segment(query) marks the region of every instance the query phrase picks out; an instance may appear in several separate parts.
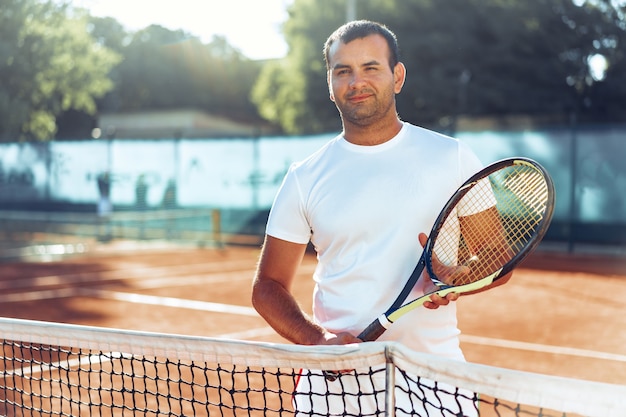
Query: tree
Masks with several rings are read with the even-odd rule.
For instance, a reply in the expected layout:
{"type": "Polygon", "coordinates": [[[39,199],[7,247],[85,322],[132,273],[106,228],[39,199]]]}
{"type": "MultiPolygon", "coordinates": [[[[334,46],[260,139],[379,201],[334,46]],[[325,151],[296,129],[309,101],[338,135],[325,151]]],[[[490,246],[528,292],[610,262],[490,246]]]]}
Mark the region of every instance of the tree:
{"type": "Polygon", "coordinates": [[[227,42],[225,38],[216,35],[209,44],[203,44],[198,38],[180,30],[173,31],[158,25],[152,25],[125,37],[101,27],[103,38],[110,42],[109,36],[113,39],[124,59],[112,75],[115,81],[115,89],[100,101],[102,111],[118,112],[139,111],[155,109],[194,108],[244,121],[261,122],[256,108],[249,99],[250,92],[259,72],[259,64],[249,60],[227,42]]]}
{"type": "Polygon", "coordinates": [[[572,16],[571,23],[581,35],[584,40],[578,53],[573,56],[578,59],[579,72],[567,79],[571,92],[572,111],[583,121],[613,122],[626,120],[623,110],[623,104],[626,98],[626,55],[624,47],[626,43],[626,5],[623,1],[605,0],[575,0],[580,12],[579,16],[572,16]],[[603,66],[602,71],[596,73],[591,66],[594,60],[603,66]]]}
{"type": "MultiPolygon", "coordinates": [[[[590,120],[626,120],[619,103],[626,100],[624,49],[626,29],[623,7],[609,0],[359,0],[357,17],[384,22],[398,35],[403,61],[408,69],[408,78],[402,93],[397,98],[399,111],[403,119],[440,130],[452,129],[458,115],[485,116],[529,115],[535,117],[561,118],[575,105],[583,105],[590,120]],[[589,59],[596,55],[606,56],[609,66],[602,81],[591,77],[589,59]]],[[[253,98],[262,113],[291,133],[313,132],[336,129],[336,111],[329,102],[320,47],[328,35],[345,20],[346,0],[295,0],[289,9],[290,17],[284,25],[284,32],[290,50],[284,62],[265,68],[255,88],[253,98]]]]}
{"type": "Polygon", "coordinates": [[[29,0],[2,0],[2,11],[0,18],[0,79],[4,80],[0,86],[0,118],[4,121],[0,126],[0,140],[8,141],[21,140],[47,140],[53,137],[57,129],[56,120],[61,113],[73,109],[92,114],[96,112],[95,100],[113,87],[107,73],[119,62],[119,57],[109,49],[98,44],[87,33],[87,17],[78,10],[71,10],[67,4],[57,2],[29,0]]]}
{"type": "Polygon", "coordinates": [[[260,112],[272,122],[280,125],[286,132],[295,134],[333,130],[340,128],[336,109],[330,100],[326,83],[325,67],[322,58],[322,47],[327,36],[345,20],[345,7],[344,0],[296,0],[289,9],[290,18],[284,25],[283,30],[290,51],[284,60],[263,67],[258,81],[253,90],[252,98],[259,108],[260,112]]]}

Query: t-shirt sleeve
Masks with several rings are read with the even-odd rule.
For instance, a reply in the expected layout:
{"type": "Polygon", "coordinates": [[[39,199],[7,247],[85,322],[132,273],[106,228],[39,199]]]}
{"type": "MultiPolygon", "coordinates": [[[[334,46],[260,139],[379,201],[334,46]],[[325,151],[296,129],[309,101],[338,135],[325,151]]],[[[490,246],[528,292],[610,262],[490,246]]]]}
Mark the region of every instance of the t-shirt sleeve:
{"type": "Polygon", "coordinates": [[[303,201],[302,191],[297,176],[295,165],[292,165],[284,178],[275,198],[272,207],[270,211],[266,228],[266,234],[279,239],[301,244],[308,244],[311,234],[311,228],[308,222],[303,201]]]}
{"type": "MultiPolygon", "coordinates": [[[[470,208],[459,204],[459,216],[466,216],[480,212],[496,205],[496,199],[488,179],[482,180],[468,192],[468,197],[471,193],[473,197],[473,201],[480,201],[483,203],[478,206],[473,204],[470,208]]],[[[460,143],[461,172],[463,177],[461,182],[464,182],[483,168],[483,164],[471,149],[465,143],[460,143]]]]}
{"type": "Polygon", "coordinates": [[[459,185],[464,182],[477,172],[481,170],[484,166],[483,164],[474,152],[465,142],[459,140],[459,162],[461,178],[459,185]]]}

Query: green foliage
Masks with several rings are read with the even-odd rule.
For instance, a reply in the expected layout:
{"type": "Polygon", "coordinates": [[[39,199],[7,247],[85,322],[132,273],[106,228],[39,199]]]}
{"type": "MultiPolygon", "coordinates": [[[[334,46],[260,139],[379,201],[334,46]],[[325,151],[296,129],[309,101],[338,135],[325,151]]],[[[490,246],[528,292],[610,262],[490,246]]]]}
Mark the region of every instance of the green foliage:
{"type": "MultiPolygon", "coordinates": [[[[454,122],[459,115],[488,116],[525,115],[558,118],[575,111],[590,121],[625,121],[626,117],[621,109],[626,98],[625,65],[626,23],[624,19],[624,7],[606,0],[358,0],[356,17],[386,23],[398,36],[404,62],[408,69],[408,78],[403,91],[397,98],[402,119],[441,130],[454,129],[454,122]],[[595,54],[603,55],[610,63],[603,80],[593,79],[587,60],[595,54]]],[[[345,20],[346,0],[295,0],[290,9],[290,19],[283,25],[290,52],[283,63],[264,68],[253,96],[263,115],[292,133],[313,132],[336,129],[337,112],[328,99],[321,49],[326,37],[345,20]]]]}
{"type": "Polygon", "coordinates": [[[4,80],[0,86],[0,118],[4,121],[0,126],[0,140],[47,140],[53,137],[56,131],[56,118],[65,111],[73,109],[92,114],[97,111],[95,99],[105,94],[113,85],[107,74],[119,61],[118,55],[94,41],[87,33],[87,18],[79,13],[72,14],[65,4],[32,0],[1,0],[0,29],[0,79],[4,80]]]}
{"type": "Polygon", "coordinates": [[[26,0],[0,0],[0,72],[3,82],[0,86],[0,140],[45,140],[53,138],[61,125],[64,137],[87,137],[95,123],[92,116],[97,112],[125,112],[177,108],[193,108],[247,122],[264,123],[250,99],[251,91],[262,64],[249,60],[220,37],[215,37],[208,45],[182,31],[174,31],[155,25],[131,34],[115,19],[90,17],[85,10],[75,9],[60,1],[26,0]]]}
{"type": "MultiPolygon", "coordinates": [[[[0,0],[0,140],[48,140],[60,127],[71,127],[79,137],[87,137],[95,112],[126,112],[155,109],[192,108],[259,125],[265,120],[289,133],[297,134],[339,130],[341,126],[334,104],[329,100],[322,49],[325,38],[345,20],[347,0],[294,0],[289,9],[289,18],[282,27],[290,51],[283,60],[264,62],[251,61],[218,36],[206,45],[190,34],[153,25],[131,34],[115,19],[90,17],[84,10],[70,8],[66,0],[0,0]]],[[[489,116],[523,115],[556,117],[576,113],[581,120],[607,122],[626,121],[623,105],[626,100],[626,5],[609,0],[357,0],[357,17],[383,22],[397,33],[409,78],[397,100],[402,119],[441,130],[453,129],[458,115],[489,116]],[[590,71],[589,59],[595,55],[606,58],[607,69],[600,79],[590,71]]]]}
{"type": "Polygon", "coordinates": [[[316,132],[336,129],[340,127],[335,107],[329,99],[322,50],[325,39],[335,28],[342,24],[345,13],[345,0],[296,0],[291,7],[289,20],[284,24],[283,31],[289,46],[289,54],[284,60],[264,67],[255,87],[252,98],[259,108],[262,115],[279,124],[286,132],[295,134],[299,133],[316,132]]]}
{"type": "Polygon", "coordinates": [[[204,44],[197,38],[182,31],[172,31],[157,25],[153,25],[125,37],[119,35],[117,28],[108,26],[102,27],[98,22],[94,22],[102,37],[108,42],[112,39],[125,58],[113,74],[116,83],[115,88],[100,102],[102,111],[125,112],[154,109],[194,108],[244,121],[261,121],[256,109],[249,99],[250,92],[258,75],[259,64],[249,60],[228,44],[224,38],[216,37],[208,44],[204,44]],[[107,28],[113,31],[107,34],[107,28]]]}

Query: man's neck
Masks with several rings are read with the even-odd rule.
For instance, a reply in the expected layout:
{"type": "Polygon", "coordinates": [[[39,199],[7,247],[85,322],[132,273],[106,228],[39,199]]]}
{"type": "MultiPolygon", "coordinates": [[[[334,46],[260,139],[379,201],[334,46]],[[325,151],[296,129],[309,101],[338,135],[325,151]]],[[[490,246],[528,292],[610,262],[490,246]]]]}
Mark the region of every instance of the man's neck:
{"type": "Polygon", "coordinates": [[[379,123],[372,125],[364,126],[348,123],[344,123],[344,129],[343,136],[347,141],[356,145],[369,146],[379,145],[393,139],[400,131],[403,125],[402,121],[396,117],[392,123],[379,123]]]}

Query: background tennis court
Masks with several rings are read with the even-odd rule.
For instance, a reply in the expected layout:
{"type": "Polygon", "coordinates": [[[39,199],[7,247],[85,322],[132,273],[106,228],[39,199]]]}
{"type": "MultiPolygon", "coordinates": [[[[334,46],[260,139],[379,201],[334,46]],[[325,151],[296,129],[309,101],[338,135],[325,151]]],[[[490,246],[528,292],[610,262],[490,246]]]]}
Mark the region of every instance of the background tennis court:
{"type": "MultiPolygon", "coordinates": [[[[139,245],[127,242],[116,242],[103,245],[92,244],[84,253],[49,262],[0,262],[0,316],[138,330],[275,342],[283,342],[254,311],[250,304],[250,285],[258,254],[258,247],[230,247],[223,249],[176,246],[139,245]]],[[[626,262],[623,256],[569,254],[540,251],[525,263],[509,284],[491,292],[462,298],[458,303],[463,347],[469,361],[508,368],[620,384],[626,384],[626,318],[623,301],[626,297],[626,262]]],[[[300,269],[296,291],[303,306],[310,309],[311,278],[316,258],[312,254],[307,256],[300,269]]]]}

